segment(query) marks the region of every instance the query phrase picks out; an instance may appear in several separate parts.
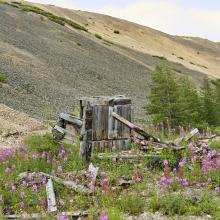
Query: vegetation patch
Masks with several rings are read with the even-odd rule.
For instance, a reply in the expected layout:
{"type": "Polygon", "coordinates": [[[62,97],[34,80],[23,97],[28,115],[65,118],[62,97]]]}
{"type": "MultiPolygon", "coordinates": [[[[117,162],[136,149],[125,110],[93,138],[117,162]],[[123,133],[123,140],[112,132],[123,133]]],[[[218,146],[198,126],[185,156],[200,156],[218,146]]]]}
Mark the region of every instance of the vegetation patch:
{"type": "Polygon", "coordinates": [[[115,35],[116,34],[119,34],[121,32],[117,30],[114,30],[115,35]]]}
{"type": "Polygon", "coordinates": [[[184,60],[183,57],[176,57],[183,60],[184,60]]]}
{"type": "Polygon", "coordinates": [[[7,76],[5,74],[1,73],[0,74],[0,82],[5,82],[7,78],[7,76]]]}
{"type": "Polygon", "coordinates": [[[202,65],[197,64],[197,66],[199,66],[207,69],[207,67],[202,65]]]}
{"type": "Polygon", "coordinates": [[[80,46],[81,46],[81,43],[77,42],[77,45],[80,46]]]}
{"type": "Polygon", "coordinates": [[[95,33],[95,37],[99,39],[103,39],[102,38],[100,35],[96,34],[95,33]]]}
{"type": "Polygon", "coordinates": [[[175,71],[181,73],[181,69],[176,68],[174,67],[170,67],[170,69],[175,71]]]}
{"type": "Polygon", "coordinates": [[[101,42],[106,45],[110,46],[112,45],[105,42],[101,42]]]}
{"type": "Polygon", "coordinates": [[[110,44],[114,44],[113,43],[107,40],[102,40],[110,44]]]}
{"type": "Polygon", "coordinates": [[[126,47],[122,47],[122,49],[128,49],[126,47]]]}
{"type": "Polygon", "coordinates": [[[190,62],[190,64],[195,65],[193,62],[190,62]]]}
{"type": "Polygon", "coordinates": [[[163,60],[167,60],[167,58],[163,56],[152,55],[152,57],[153,57],[163,60]]]}

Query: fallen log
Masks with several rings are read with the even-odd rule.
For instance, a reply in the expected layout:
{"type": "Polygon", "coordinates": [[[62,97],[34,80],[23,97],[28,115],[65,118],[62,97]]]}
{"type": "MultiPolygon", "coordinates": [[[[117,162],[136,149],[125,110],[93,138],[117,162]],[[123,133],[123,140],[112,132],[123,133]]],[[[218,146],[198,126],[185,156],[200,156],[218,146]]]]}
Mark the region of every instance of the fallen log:
{"type": "Polygon", "coordinates": [[[82,192],[87,195],[91,195],[93,191],[90,189],[81,185],[74,183],[76,182],[70,181],[64,181],[60,178],[53,176],[50,175],[42,172],[39,173],[41,174],[52,179],[57,182],[65,185],[68,186],[72,187],[74,190],[78,190],[82,192]]]}
{"type": "Polygon", "coordinates": [[[193,136],[199,132],[199,131],[196,127],[194,130],[189,133],[189,134],[184,137],[182,137],[178,140],[176,144],[178,144],[182,141],[187,141],[193,137],[193,136]]]}
{"type": "Polygon", "coordinates": [[[48,208],[49,212],[57,212],[57,208],[55,195],[53,187],[53,184],[51,179],[49,179],[46,185],[46,189],[47,199],[48,208]]]}
{"type": "Polygon", "coordinates": [[[117,120],[122,123],[128,127],[132,129],[137,133],[144,137],[146,140],[150,140],[151,137],[153,142],[154,142],[166,144],[163,142],[159,140],[161,139],[156,138],[149,134],[145,131],[139,127],[133,124],[127,120],[120,116],[114,112],[112,112],[112,116],[117,120]]]}

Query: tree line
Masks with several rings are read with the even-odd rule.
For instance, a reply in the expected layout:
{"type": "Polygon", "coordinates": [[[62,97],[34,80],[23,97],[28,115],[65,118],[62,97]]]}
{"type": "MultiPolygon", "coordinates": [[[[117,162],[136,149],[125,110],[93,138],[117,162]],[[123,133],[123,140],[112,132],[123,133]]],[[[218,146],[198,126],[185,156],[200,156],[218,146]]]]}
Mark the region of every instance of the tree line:
{"type": "Polygon", "coordinates": [[[180,78],[176,79],[173,72],[171,67],[167,64],[163,64],[157,65],[154,71],[154,74],[151,79],[152,79],[150,86],[150,92],[148,96],[147,95],[148,103],[143,107],[146,111],[146,114],[151,116],[154,125],[162,122],[164,126],[167,126],[168,121],[172,128],[178,129],[180,126],[185,127],[191,125],[191,127],[196,127],[199,129],[203,129],[209,126],[216,127],[220,125],[220,80],[214,80],[210,81],[206,75],[204,76],[202,84],[200,88],[197,88],[195,84],[191,81],[187,75],[181,74],[180,78]]]}

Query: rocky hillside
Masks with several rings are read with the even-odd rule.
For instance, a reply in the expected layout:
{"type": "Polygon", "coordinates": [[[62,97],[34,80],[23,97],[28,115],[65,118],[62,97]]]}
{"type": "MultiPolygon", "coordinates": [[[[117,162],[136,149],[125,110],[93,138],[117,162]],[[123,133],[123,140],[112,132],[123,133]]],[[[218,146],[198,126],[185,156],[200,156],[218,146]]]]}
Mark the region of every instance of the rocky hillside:
{"type": "Polygon", "coordinates": [[[136,24],[104,15],[66,9],[54,6],[36,4],[20,1],[24,4],[36,6],[54,14],[71,20],[87,28],[88,32],[76,29],[67,24],[63,26],[35,13],[23,11],[10,5],[0,3],[0,72],[7,75],[6,83],[0,83],[0,102],[14,109],[27,113],[36,118],[45,119],[49,113],[49,119],[55,119],[62,112],[71,113],[78,105],[77,98],[81,96],[114,95],[122,94],[132,98],[135,109],[135,118],[139,120],[144,118],[144,113],[141,108],[147,101],[148,85],[155,66],[163,61],[151,55],[164,56],[171,62],[172,67],[180,69],[182,73],[189,75],[195,83],[200,86],[203,74],[207,74],[212,78],[220,78],[220,44],[209,41],[205,39],[173,36],[136,24]],[[99,34],[103,39],[95,38],[94,34],[99,34]],[[121,34],[115,34],[113,30],[119,30],[121,34]],[[102,39],[112,42],[107,43],[102,39]]]}

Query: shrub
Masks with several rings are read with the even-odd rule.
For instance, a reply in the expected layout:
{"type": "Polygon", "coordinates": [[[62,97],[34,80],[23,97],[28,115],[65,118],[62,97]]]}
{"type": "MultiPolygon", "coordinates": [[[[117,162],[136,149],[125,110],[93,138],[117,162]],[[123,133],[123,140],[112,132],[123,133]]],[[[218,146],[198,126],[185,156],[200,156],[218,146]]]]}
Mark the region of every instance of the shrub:
{"type": "Polygon", "coordinates": [[[114,29],[114,33],[119,34],[120,32],[121,31],[115,30],[114,29]]]}
{"type": "Polygon", "coordinates": [[[81,43],[77,42],[77,45],[80,46],[81,46],[81,43]]]}
{"type": "Polygon", "coordinates": [[[22,5],[22,3],[21,2],[11,1],[12,4],[17,4],[22,5]]]}
{"type": "Polygon", "coordinates": [[[181,73],[181,69],[175,68],[176,67],[171,67],[170,69],[175,71],[181,73]]]}
{"type": "Polygon", "coordinates": [[[162,56],[153,55],[151,56],[159,59],[166,60],[168,59],[162,56]]]}
{"type": "Polygon", "coordinates": [[[13,7],[19,8],[19,6],[15,4],[9,4],[13,7]]]}
{"type": "Polygon", "coordinates": [[[190,64],[195,65],[193,62],[190,62],[190,64]]]}
{"type": "Polygon", "coordinates": [[[45,18],[41,15],[40,18],[42,20],[45,18]]]}
{"type": "Polygon", "coordinates": [[[110,44],[114,44],[113,43],[107,40],[102,40],[110,44]]]}
{"type": "Polygon", "coordinates": [[[70,20],[66,19],[66,22],[73,27],[77,29],[80,29],[87,32],[89,31],[84,27],[70,20]]]}
{"type": "Polygon", "coordinates": [[[105,42],[101,42],[106,45],[110,46],[112,45],[105,42]]]}
{"type": "Polygon", "coordinates": [[[60,24],[64,26],[66,24],[59,19],[56,19],[48,17],[48,19],[55,22],[60,24]]]}
{"type": "Polygon", "coordinates": [[[122,47],[122,49],[128,49],[126,47],[122,47]]]}
{"type": "Polygon", "coordinates": [[[100,35],[96,34],[95,33],[95,37],[99,39],[103,39],[102,38],[100,35]]]}
{"type": "Polygon", "coordinates": [[[0,82],[5,82],[7,78],[7,76],[5,74],[1,73],[0,74],[0,82]]]}
{"type": "Polygon", "coordinates": [[[183,57],[176,57],[183,60],[184,60],[183,57]]]}

